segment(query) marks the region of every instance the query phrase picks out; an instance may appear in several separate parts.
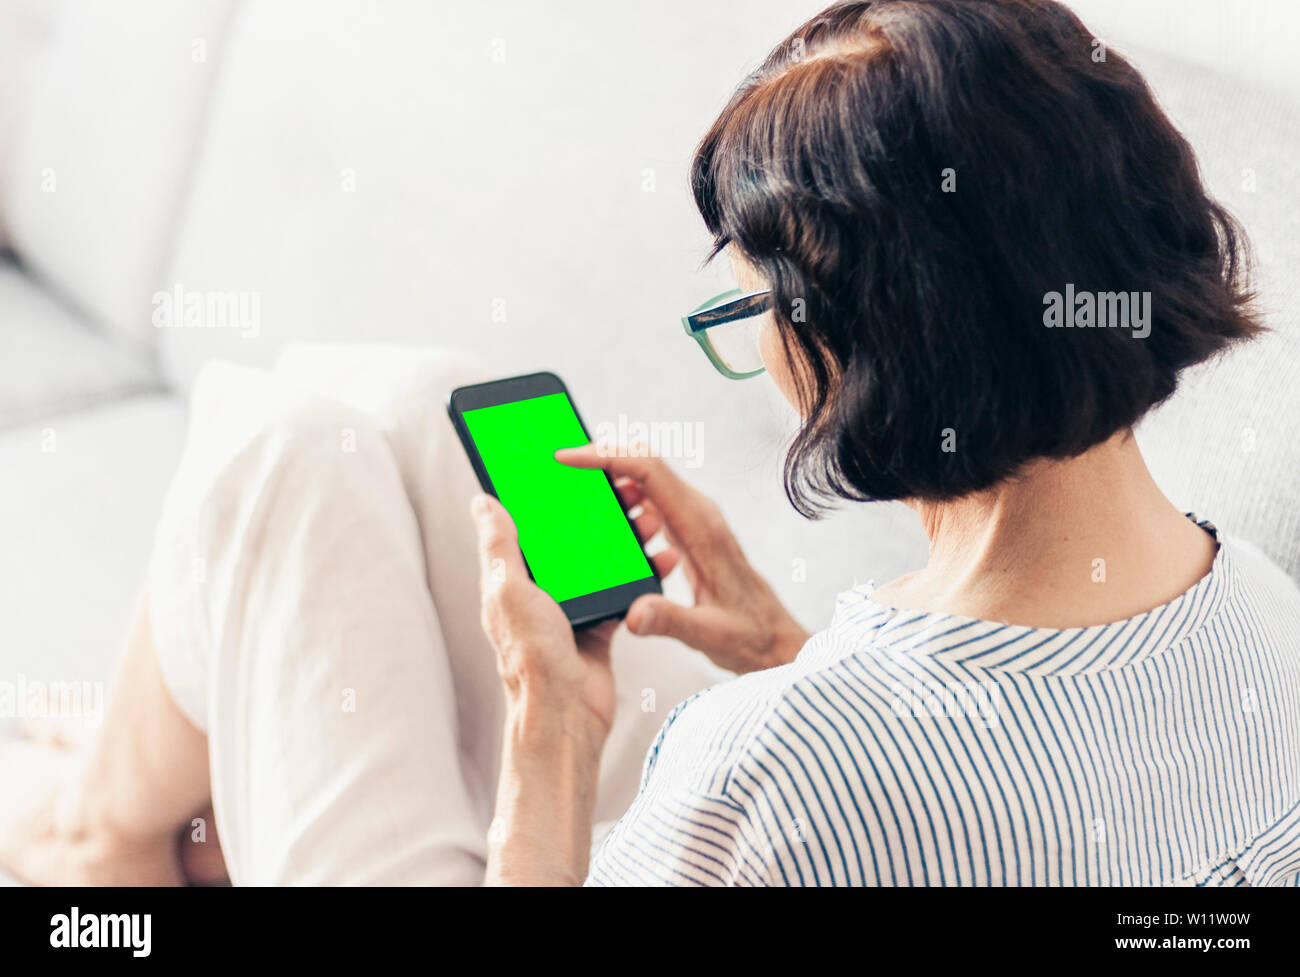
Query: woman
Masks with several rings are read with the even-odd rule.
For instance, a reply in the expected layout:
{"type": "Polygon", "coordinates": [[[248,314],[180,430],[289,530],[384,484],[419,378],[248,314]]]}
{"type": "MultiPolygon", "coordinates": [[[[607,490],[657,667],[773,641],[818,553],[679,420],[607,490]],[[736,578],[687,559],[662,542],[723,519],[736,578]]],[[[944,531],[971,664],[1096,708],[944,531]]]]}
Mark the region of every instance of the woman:
{"type": "Polygon", "coordinates": [[[0,863],[31,880],[167,881],[206,873],[189,846],[178,858],[173,837],[212,801],[232,879],[478,881],[512,884],[1297,884],[1300,873],[1300,591],[1258,552],[1181,513],[1154,485],[1131,434],[1134,423],[1174,391],[1180,371],[1254,335],[1236,226],[1201,188],[1192,154],[1131,67],[1049,0],[883,0],[836,5],[797,29],[740,88],[699,146],[691,174],[698,207],[743,294],[688,316],[687,327],[729,376],[752,375],[745,341],[804,421],[786,465],[787,494],[808,515],[830,500],[906,500],[931,539],[927,567],[880,587],[845,592],[828,627],[809,638],[748,564],[716,507],[656,459],[583,447],[558,454],[563,463],[609,470],[644,536],[666,535],[659,571],[686,570],[695,605],[642,597],[625,622],[635,635],[670,635],[741,676],[694,695],[671,712],[651,747],[636,798],[588,861],[618,694],[610,667],[611,624],[573,634],[558,606],[528,579],[508,514],[486,495],[472,500],[481,570],[481,616],[505,691],[497,715],[464,613],[464,474],[446,475],[452,446],[435,404],[469,369],[446,358],[407,373],[376,352],[332,374],[311,351],[296,352],[274,377],[216,366],[199,383],[190,442],[164,513],[146,597],[102,731],[80,751],[10,744],[3,763],[34,800],[0,826],[0,863]]]}

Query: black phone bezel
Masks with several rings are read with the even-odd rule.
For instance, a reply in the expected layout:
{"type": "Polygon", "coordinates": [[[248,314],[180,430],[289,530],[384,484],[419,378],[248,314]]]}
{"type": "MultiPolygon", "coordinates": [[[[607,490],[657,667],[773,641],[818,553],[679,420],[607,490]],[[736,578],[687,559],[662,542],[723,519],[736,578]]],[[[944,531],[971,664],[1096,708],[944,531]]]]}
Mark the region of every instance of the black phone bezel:
{"type": "MultiPolygon", "coordinates": [[[[556,393],[565,394],[586,437],[590,440],[590,433],[569,390],[559,376],[549,370],[462,386],[452,390],[447,399],[447,412],[483,491],[495,497],[497,493],[461,415],[464,411],[499,405],[556,393]]],[[[648,593],[662,593],[662,583],[632,518],[628,523],[646,559],[651,576],[590,594],[558,602],[574,630],[612,619],[622,619],[635,598],[648,593]]],[[[611,491],[618,497],[611,477],[604,473],[611,491]]],[[[532,579],[532,572],[525,557],[524,562],[532,579]]]]}

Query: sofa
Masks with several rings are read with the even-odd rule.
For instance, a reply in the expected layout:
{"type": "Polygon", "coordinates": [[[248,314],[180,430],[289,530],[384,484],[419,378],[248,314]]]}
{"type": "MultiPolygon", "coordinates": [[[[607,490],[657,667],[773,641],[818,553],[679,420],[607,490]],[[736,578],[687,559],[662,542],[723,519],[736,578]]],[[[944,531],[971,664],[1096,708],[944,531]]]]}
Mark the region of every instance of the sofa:
{"type": "MultiPolygon", "coordinates": [[[[116,0],[110,3],[0,1],[0,564],[0,676],[76,681],[106,678],[142,577],[155,517],[185,434],[187,388],[212,357],[268,366],[293,341],[469,347],[501,374],[551,368],[566,378],[589,423],[682,422],[701,434],[686,476],[719,499],[748,553],[810,629],[828,619],[836,592],[871,578],[883,580],[924,563],[925,538],[900,504],[857,506],[810,524],[794,514],[780,490],[780,464],[794,421],[769,383],[724,381],[682,333],[679,315],[729,284],[725,267],[700,265],[709,245],[685,183],[694,144],[745,72],[820,2],[760,0],[744,5],[666,0],[646,8],[589,0],[436,4],[382,0],[116,0]],[[189,323],[174,313],[192,295],[227,298],[226,313],[189,323]]],[[[1141,33],[1106,38],[1144,69],[1163,103],[1197,148],[1208,185],[1244,223],[1256,248],[1258,297],[1272,331],[1264,338],[1197,370],[1139,431],[1154,474],[1177,504],[1256,544],[1300,580],[1300,104],[1300,86],[1258,80],[1248,51],[1225,44],[1213,61],[1181,60],[1141,33]]]]}

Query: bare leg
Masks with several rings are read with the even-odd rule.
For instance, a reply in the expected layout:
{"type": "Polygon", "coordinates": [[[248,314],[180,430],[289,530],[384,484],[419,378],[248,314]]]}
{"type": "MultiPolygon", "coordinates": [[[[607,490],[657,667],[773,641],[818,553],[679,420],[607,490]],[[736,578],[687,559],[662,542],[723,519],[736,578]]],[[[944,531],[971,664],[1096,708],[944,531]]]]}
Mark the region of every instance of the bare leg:
{"type": "MultiPolygon", "coordinates": [[[[192,726],[175,705],[162,680],[149,626],[147,601],[141,599],[110,694],[103,725],[79,745],[54,731],[43,741],[0,740],[0,782],[9,786],[10,801],[0,809],[0,865],[22,880],[37,883],[123,883],[164,884],[184,882],[177,833],[207,808],[210,799],[206,737],[192,726]]],[[[198,852],[188,856],[198,864],[198,852]]]]}

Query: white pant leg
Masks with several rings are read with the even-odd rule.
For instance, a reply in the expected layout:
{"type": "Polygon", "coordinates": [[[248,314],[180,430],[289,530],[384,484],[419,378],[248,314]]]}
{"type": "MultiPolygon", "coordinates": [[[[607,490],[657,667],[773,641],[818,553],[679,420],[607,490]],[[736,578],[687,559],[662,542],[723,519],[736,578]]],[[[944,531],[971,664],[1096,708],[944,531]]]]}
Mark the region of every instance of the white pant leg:
{"type": "Polygon", "coordinates": [[[361,412],[382,431],[395,460],[409,508],[413,514],[425,568],[425,584],[437,610],[438,624],[452,681],[451,694],[456,707],[456,744],[464,782],[474,814],[486,833],[494,804],[504,717],[504,699],[492,649],[480,626],[477,541],[468,503],[479,486],[446,411],[447,396],[457,387],[489,379],[479,362],[461,351],[393,346],[301,344],[287,347],[274,368],[278,379],[301,389],[310,389],[361,412]]]}
{"type": "Polygon", "coordinates": [[[164,510],[148,587],[161,668],[179,704],[208,735],[215,817],[234,882],[478,882],[482,877],[485,826],[463,783],[456,743],[456,701],[434,604],[427,587],[420,532],[386,436],[367,415],[258,371],[219,365],[204,372],[196,387],[190,441],[164,510]]]}
{"type": "MultiPolygon", "coordinates": [[[[150,587],[160,659],[177,702],[208,732],[218,826],[235,881],[478,881],[497,771],[502,702],[491,652],[478,626],[476,557],[467,501],[476,484],[442,406],[451,387],[482,377],[472,362],[449,353],[378,347],[301,347],[286,352],[274,375],[220,365],[207,369],[196,387],[191,440],[165,509],[150,587]],[[339,641],[347,648],[348,676],[335,663],[339,641]],[[365,798],[379,789],[381,811],[365,798]]],[[[602,767],[596,818],[609,822],[623,812],[634,792],[644,752],[668,708],[720,676],[703,659],[671,642],[620,635],[614,650],[620,709],[602,767]]]]}

